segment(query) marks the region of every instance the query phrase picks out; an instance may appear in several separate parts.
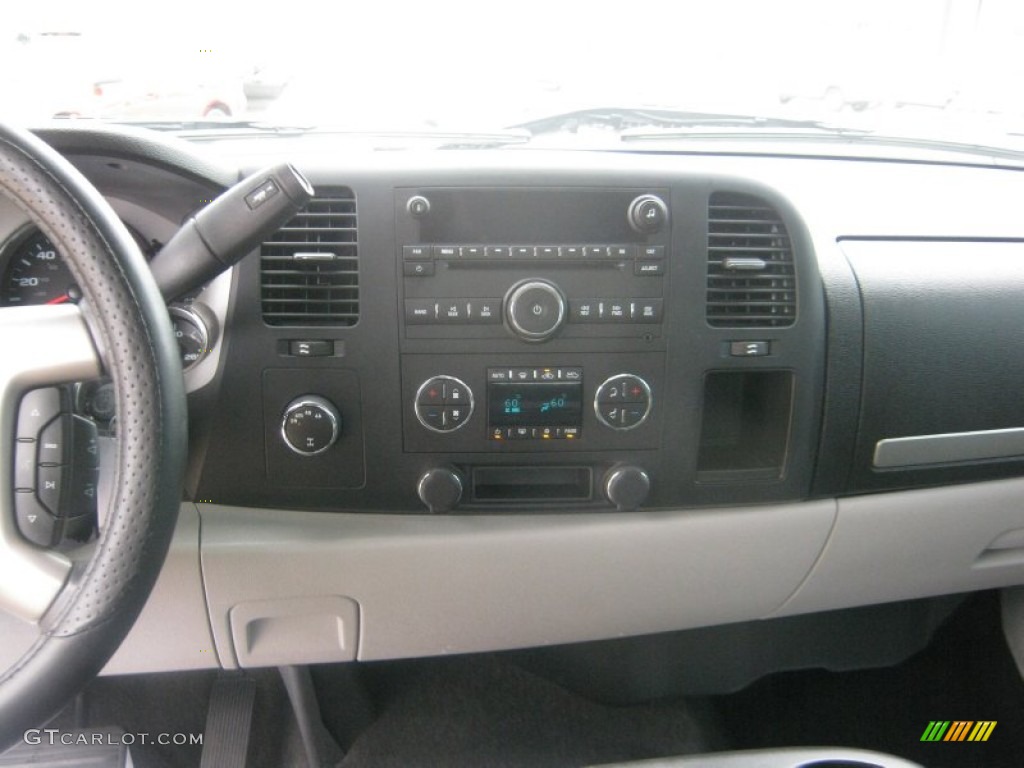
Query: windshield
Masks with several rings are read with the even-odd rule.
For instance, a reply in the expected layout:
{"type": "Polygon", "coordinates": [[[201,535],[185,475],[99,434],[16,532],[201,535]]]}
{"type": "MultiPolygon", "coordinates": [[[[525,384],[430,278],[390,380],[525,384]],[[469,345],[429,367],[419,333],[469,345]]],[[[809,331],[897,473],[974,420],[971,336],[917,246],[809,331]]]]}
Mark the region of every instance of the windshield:
{"type": "Polygon", "coordinates": [[[1018,148],[1024,114],[1024,92],[1017,86],[1024,71],[1024,3],[1014,0],[775,0],[769,2],[650,0],[632,4],[591,0],[504,3],[468,2],[306,2],[277,6],[188,0],[164,4],[40,0],[8,6],[0,40],[2,119],[33,125],[56,117],[142,123],[171,130],[240,128],[393,133],[508,133],[510,137],[554,134],[568,144],[638,132],[720,127],[752,132],[806,125],[861,131],[891,131],[925,137],[950,133],[989,145],[1018,148]],[[749,122],[708,120],[707,115],[759,117],[749,122]]]}

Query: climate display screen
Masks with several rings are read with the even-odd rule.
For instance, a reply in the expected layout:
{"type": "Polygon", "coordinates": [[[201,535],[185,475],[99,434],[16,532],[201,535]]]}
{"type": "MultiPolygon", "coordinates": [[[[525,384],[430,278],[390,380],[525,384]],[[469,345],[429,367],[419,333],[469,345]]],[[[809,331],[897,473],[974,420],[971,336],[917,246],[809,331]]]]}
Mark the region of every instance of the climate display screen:
{"type": "Polygon", "coordinates": [[[551,382],[532,383],[488,383],[489,426],[493,428],[522,426],[539,427],[580,427],[582,422],[582,382],[567,383],[551,382]]]}

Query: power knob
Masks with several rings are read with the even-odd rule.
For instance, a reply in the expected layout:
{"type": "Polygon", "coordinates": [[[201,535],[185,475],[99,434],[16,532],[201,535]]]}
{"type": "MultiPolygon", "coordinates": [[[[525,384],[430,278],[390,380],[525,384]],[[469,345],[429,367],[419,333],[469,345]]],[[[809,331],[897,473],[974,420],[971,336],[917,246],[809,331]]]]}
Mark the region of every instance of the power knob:
{"type": "Polygon", "coordinates": [[[431,513],[445,513],[450,511],[460,502],[463,491],[463,483],[459,474],[454,469],[440,467],[431,469],[424,473],[418,482],[417,489],[418,496],[431,513]]]}
{"type": "Polygon", "coordinates": [[[294,452],[303,456],[314,456],[327,450],[337,441],[342,425],[342,419],[336,407],[329,401],[317,395],[307,395],[292,401],[286,408],[282,419],[281,434],[286,445],[294,452]]]}
{"type": "Polygon", "coordinates": [[[531,342],[541,342],[552,336],[564,323],[566,315],[566,301],[562,293],[554,283],[539,279],[524,280],[510,289],[505,300],[506,320],[509,327],[518,337],[531,342]]]}
{"type": "Polygon", "coordinates": [[[650,489],[650,478],[644,470],[636,466],[620,465],[609,470],[604,479],[603,489],[606,497],[620,511],[630,511],[639,508],[647,499],[650,489]]]}

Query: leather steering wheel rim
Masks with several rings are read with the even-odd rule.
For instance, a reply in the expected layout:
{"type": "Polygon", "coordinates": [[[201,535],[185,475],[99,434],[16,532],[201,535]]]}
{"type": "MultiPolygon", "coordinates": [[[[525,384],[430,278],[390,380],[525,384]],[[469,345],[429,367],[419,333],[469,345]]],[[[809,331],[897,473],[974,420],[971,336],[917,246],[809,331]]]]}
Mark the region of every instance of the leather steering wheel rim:
{"type": "MultiPolygon", "coordinates": [[[[163,299],[136,244],[100,193],[65,159],[30,133],[0,125],[0,195],[21,210],[59,249],[84,296],[80,306],[0,309],[0,333],[13,342],[15,330],[47,340],[43,326],[86,328],[80,335],[94,345],[93,353],[115,384],[118,417],[116,463],[113,490],[99,537],[66,563],[66,577],[56,583],[55,599],[46,602],[36,641],[14,665],[0,673],[0,752],[21,739],[25,729],[42,726],[100,671],[132,626],[157,578],[171,539],[180,502],[187,447],[187,410],[179,354],[163,299]]],[[[0,594],[16,600],[17,557],[62,566],[61,554],[30,550],[34,545],[13,538],[11,461],[6,457],[0,476],[1,545],[0,594]]],[[[0,434],[5,458],[13,449],[14,414],[22,390],[40,385],[19,374],[17,361],[3,360],[0,367],[10,366],[0,378],[0,434]]]]}

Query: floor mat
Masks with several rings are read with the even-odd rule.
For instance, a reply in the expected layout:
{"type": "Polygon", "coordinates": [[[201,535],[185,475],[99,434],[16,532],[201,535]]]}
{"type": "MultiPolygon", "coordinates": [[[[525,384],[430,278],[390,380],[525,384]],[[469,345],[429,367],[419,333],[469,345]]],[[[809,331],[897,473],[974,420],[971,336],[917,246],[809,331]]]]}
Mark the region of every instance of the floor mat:
{"type": "Polygon", "coordinates": [[[381,768],[419,766],[486,766],[490,768],[564,768],[609,762],[699,752],[707,748],[700,724],[684,704],[659,707],[609,707],[591,702],[493,656],[432,661],[423,665],[422,671],[393,695],[374,724],[360,736],[342,763],[342,768],[381,768]]]}
{"type": "Polygon", "coordinates": [[[718,709],[733,748],[816,745],[838,745],[890,752],[932,768],[1020,768],[1024,751],[1024,685],[1003,640],[996,592],[972,596],[939,631],[928,648],[900,665],[885,669],[836,673],[817,671],[783,673],[766,678],[740,693],[718,698],[718,709]],[[997,721],[987,743],[921,742],[928,722],[935,721],[997,721]]]}

